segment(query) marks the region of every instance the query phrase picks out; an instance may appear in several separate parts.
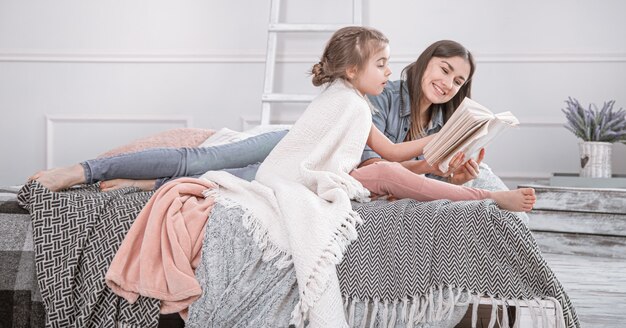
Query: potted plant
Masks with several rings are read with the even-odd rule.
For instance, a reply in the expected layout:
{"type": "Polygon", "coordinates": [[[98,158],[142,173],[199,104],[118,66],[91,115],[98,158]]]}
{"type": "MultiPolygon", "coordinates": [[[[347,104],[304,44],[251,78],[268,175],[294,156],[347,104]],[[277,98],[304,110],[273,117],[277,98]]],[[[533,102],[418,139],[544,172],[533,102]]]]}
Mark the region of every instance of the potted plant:
{"type": "Polygon", "coordinates": [[[618,111],[613,111],[614,101],[605,102],[600,110],[595,104],[590,104],[588,109],[583,108],[576,99],[569,97],[566,101],[566,108],[562,110],[565,115],[567,120],[565,126],[569,131],[582,140],[579,144],[580,154],[580,177],[597,177],[610,178],[612,174],[611,169],[611,158],[612,144],[616,142],[626,142],[626,112],[621,107],[618,111]]]}

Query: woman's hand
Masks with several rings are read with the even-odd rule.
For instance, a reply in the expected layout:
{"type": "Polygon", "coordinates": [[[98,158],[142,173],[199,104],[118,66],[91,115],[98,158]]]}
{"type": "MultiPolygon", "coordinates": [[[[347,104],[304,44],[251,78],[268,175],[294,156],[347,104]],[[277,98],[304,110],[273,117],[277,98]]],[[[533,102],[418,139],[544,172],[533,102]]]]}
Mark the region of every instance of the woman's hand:
{"type": "Polygon", "coordinates": [[[439,162],[431,166],[427,164],[430,169],[426,172],[421,173],[428,173],[436,175],[443,177],[449,177],[453,175],[464,163],[465,159],[465,155],[463,152],[459,152],[452,158],[448,164],[448,169],[445,173],[439,169],[439,162]]]}
{"type": "Polygon", "coordinates": [[[480,172],[479,165],[484,158],[486,149],[482,148],[479,153],[477,160],[470,159],[454,171],[448,170],[453,172],[449,177],[449,182],[453,184],[460,185],[477,178],[480,172]]]}

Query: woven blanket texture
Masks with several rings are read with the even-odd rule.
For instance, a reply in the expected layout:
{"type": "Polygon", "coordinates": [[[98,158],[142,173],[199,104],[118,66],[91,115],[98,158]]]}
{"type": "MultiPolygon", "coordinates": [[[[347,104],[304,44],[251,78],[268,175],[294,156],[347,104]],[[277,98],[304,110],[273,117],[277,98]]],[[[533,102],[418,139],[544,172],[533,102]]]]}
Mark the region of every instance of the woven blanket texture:
{"type": "Polygon", "coordinates": [[[570,328],[579,326],[577,315],[565,291],[543,257],[529,229],[518,216],[510,212],[500,210],[492,200],[455,202],[445,200],[429,202],[418,202],[411,200],[402,200],[394,202],[376,201],[365,204],[353,204],[365,222],[357,228],[359,237],[348,249],[343,261],[338,266],[340,285],[345,302],[344,306],[349,309],[350,303],[375,300],[380,305],[371,311],[388,312],[389,316],[402,315],[416,322],[447,316],[447,304],[441,304],[438,311],[426,312],[425,305],[432,302],[433,295],[452,288],[469,292],[473,295],[518,301],[522,304],[529,304],[534,311],[542,311],[541,307],[535,306],[537,299],[548,300],[563,310],[565,326],[570,328]],[[392,313],[392,304],[404,304],[400,314],[392,313]]]}
{"type": "MultiPolygon", "coordinates": [[[[298,300],[298,293],[296,277],[293,266],[277,270],[275,263],[276,259],[264,261],[260,250],[244,226],[242,218],[244,214],[240,208],[227,208],[217,204],[211,213],[204,240],[201,263],[196,271],[196,276],[204,291],[202,297],[190,306],[190,317],[185,326],[194,328],[207,327],[288,327],[291,311],[298,300]]],[[[467,294],[461,297],[448,318],[444,318],[438,322],[410,325],[401,316],[397,316],[395,322],[389,326],[383,325],[383,310],[372,318],[368,309],[373,307],[375,303],[360,302],[354,306],[351,327],[370,327],[372,321],[374,327],[450,328],[455,326],[467,311],[467,294]]],[[[450,303],[447,292],[442,295],[444,302],[450,303]]]]}
{"type": "Polygon", "coordinates": [[[142,297],[132,305],[112,292],[105,284],[105,274],[115,254],[132,223],[150,197],[151,192],[141,192],[133,188],[127,188],[104,193],[99,192],[97,184],[64,192],[52,192],[35,181],[23,186],[18,196],[21,205],[28,209],[31,215],[34,252],[38,282],[47,316],[46,327],[113,327],[120,325],[127,327],[157,327],[159,315],[159,300],[142,297]]]}

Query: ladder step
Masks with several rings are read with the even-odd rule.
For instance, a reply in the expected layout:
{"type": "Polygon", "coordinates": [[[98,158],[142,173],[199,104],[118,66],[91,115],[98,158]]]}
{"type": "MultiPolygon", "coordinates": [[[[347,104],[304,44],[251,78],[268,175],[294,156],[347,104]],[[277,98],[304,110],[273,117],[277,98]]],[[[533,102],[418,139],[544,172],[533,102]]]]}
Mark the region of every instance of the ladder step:
{"type": "Polygon", "coordinates": [[[277,23],[275,24],[269,24],[269,28],[268,28],[270,32],[333,32],[339,29],[349,25],[343,24],[304,24],[282,23],[277,23]]]}
{"type": "Polygon", "coordinates": [[[283,94],[272,93],[268,94],[262,94],[262,102],[292,102],[290,103],[299,102],[311,102],[317,95],[305,94],[283,94]]]}

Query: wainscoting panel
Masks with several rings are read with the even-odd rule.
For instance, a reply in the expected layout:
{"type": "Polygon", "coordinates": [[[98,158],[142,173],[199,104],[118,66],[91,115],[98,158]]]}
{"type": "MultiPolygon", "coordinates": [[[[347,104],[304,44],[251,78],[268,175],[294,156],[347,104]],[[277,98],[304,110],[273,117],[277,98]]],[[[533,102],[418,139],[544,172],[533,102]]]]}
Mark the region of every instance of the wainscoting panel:
{"type": "Polygon", "coordinates": [[[182,128],[191,126],[191,119],[187,117],[125,117],[121,116],[103,117],[56,116],[46,116],[46,167],[50,168],[70,165],[96,156],[109,150],[137,139],[141,138],[173,128],[182,128]]]}

